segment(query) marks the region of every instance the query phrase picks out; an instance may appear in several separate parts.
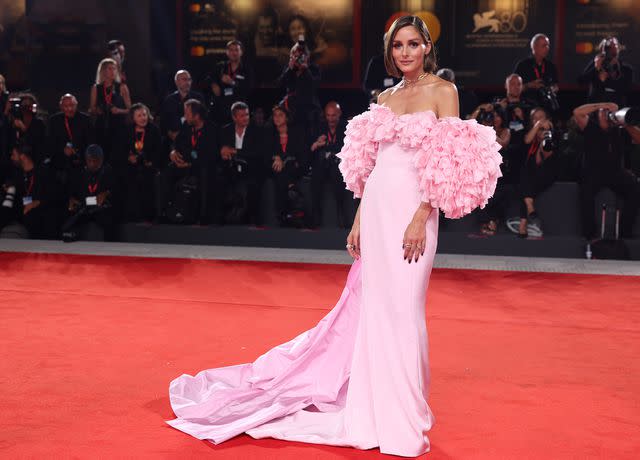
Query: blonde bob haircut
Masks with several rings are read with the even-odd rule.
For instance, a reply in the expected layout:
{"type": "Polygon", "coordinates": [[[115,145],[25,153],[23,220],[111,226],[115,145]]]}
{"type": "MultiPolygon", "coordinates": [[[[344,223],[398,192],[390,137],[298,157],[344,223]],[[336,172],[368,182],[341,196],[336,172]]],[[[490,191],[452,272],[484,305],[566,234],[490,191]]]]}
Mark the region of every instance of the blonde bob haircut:
{"type": "Polygon", "coordinates": [[[392,53],[393,51],[393,42],[398,31],[403,28],[408,26],[412,26],[417,30],[425,45],[431,43],[431,51],[423,58],[423,70],[428,73],[434,73],[437,69],[437,62],[435,48],[425,22],[420,18],[416,16],[404,16],[395,20],[384,37],[384,61],[386,70],[388,74],[398,78],[402,78],[402,73],[395,64],[392,53]]]}
{"type": "Polygon", "coordinates": [[[98,65],[96,73],[96,77],[95,81],[96,85],[103,83],[104,79],[104,72],[105,68],[109,65],[113,65],[115,68],[115,82],[120,83],[121,79],[118,69],[118,65],[116,61],[110,58],[103,58],[98,65]]]}

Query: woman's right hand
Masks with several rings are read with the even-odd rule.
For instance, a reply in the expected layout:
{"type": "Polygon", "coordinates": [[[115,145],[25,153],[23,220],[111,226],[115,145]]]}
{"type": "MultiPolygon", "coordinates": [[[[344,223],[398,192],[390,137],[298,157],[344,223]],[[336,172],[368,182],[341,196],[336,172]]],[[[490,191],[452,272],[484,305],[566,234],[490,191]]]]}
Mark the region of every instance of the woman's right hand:
{"type": "Polygon", "coordinates": [[[347,249],[350,255],[355,259],[359,259],[361,255],[360,252],[360,226],[359,215],[356,215],[355,219],[350,232],[347,238],[347,249]]]}

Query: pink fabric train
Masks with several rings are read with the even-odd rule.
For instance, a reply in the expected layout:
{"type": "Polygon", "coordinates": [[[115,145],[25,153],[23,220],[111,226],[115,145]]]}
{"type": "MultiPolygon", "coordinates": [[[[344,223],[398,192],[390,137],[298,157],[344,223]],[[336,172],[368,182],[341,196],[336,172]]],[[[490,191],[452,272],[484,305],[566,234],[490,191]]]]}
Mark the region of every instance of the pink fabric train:
{"type": "Polygon", "coordinates": [[[371,103],[370,110],[353,118],[347,126],[344,146],[338,157],[342,160],[339,166],[348,188],[358,199],[362,196],[364,185],[375,165],[379,143],[397,141],[402,147],[415,149],[413,163],[419,174],[419,187],[423,201],[428,202],[435,208],[441,209],[447,218],[459,218],[469,213],[477,207],[484,207],[494,192],[498,179],[501,175],[499,166],[502,161],[494,129],[479,124],[474,120],[464,120],[454,117],[437,118],[433,111],[421,112],[419,117],[414,114],[397,115],[387,107],[371,103]]]}

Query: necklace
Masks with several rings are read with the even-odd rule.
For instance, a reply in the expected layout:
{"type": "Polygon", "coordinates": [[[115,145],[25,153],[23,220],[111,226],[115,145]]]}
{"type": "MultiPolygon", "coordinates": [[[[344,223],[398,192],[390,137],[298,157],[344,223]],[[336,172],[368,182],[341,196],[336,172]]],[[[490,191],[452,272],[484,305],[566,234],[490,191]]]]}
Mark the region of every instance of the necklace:
{"type": "Polygon", "coordinates": [[[423,79],[429,74],[427,73],[423,73],[415,79],[412,80],[407,78],[403,76],[403,80],[402,78],[404,88],[405,87],[410,86],[423,79]]]}

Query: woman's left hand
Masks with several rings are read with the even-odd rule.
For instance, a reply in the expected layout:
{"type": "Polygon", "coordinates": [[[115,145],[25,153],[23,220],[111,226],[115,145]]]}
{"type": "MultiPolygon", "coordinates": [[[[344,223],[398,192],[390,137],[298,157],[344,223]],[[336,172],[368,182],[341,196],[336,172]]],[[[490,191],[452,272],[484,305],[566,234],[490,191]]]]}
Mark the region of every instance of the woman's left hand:
{"type": "Polygon", "coordinates": [[[409,264],[413,259],[416,263],[420,256],[424,254],[426,243],[426,219],[414,216],[411,222],[405,231],[402,246],[404,253],[404,260],[408,260],[409,264]]]}

